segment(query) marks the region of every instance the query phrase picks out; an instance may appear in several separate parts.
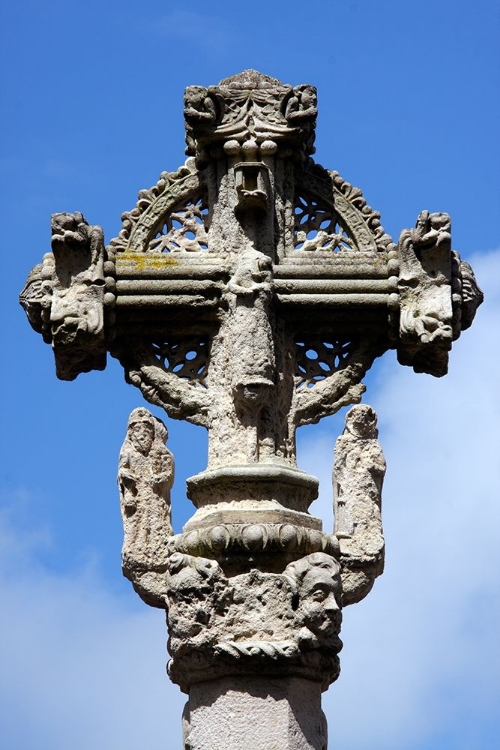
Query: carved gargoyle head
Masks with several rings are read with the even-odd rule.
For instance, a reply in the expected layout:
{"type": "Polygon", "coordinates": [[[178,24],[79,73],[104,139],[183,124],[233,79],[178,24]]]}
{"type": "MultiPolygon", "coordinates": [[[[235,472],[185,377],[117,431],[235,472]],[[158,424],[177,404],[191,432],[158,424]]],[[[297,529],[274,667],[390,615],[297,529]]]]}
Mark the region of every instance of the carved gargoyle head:
{"type": "Polygon", "coordinates": [[[80,212],[70,213],[54,213],[51,218],[51,226],[52,236],[51,240],[52,248],[55,253],[66,245],[76,248],[85,245],[88,241],[90,228],[88,223],[80,212]]]}

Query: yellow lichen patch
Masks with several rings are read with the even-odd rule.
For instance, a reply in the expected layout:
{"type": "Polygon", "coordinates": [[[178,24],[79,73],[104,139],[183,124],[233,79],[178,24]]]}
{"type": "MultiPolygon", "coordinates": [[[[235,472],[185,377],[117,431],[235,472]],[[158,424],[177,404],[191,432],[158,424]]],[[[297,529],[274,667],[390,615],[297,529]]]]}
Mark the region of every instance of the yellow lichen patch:
{"type": "Polygon", "coordinates": [[[137,253],[126,251],[117,255],[116,259],[117,269],[121,266],[125,266],[141,271],[150,268],[154,269],[178,265],[180,262],[169,254],[157,254],[137,253]]]}

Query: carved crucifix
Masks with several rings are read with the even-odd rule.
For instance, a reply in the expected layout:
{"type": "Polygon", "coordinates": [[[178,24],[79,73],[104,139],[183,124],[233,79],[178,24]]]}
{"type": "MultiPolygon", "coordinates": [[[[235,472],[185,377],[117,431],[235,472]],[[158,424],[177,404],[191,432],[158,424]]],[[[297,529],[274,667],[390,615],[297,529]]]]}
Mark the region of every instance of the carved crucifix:
{"type": "MultiPolygon", "coordinates": [[[[398,245],[383,231],[379,214],[366,203],[360,190],[313,162],[317,91],[310,85],[292,87],[251,70],[209,88],[190,86],[184,95],[188,161],[177,173],[162,173],[155,187],[140,192],[137,207],[124,214],[122,232],[105,248],[101,228],[90,226],[81,214],[55,214],[52,225],[52,250],[31,273],[20,299],[34,328],[53,346],[58,377],[70,380],[82,372],[104,368],[108,351],[122,363],[127,380],[170,416],[207,427],[209,435],[208,469],[188,481],[188,495],[198,509],[180,535],[172,535],[166,489],[172,481],[152,464],[163,452],[152,445],[163,432],[145,413],[124,443],[120,473],[125,530],[124,571],[146,602],[169,610],[171,676],[190,696],[191,727],[186,730],[186,747],[205,749],[199,684],[218,691],[222,679],[240,680],[237,691],[245,694],[244,679],[258,680],[263,675],[313,682],[321,691],[338,675],[340,607],[363,598],[384,566],[379,496],[385,465],[376,437],[376,416],[362,406],[351,413],[338,446],[336,488],[336,535],[325,533],[307,508],[317,495],[317,480],[296,468],[295,429],[362,400],[364,376],[376,358],[393,347],[401,363],[436,376],[445,375],[452,342],[470,325],[482,297],[471,269],[451,248],[450,216],[422,211],[414,229],[402,231],[398,245]],[[129,464],[146,473],[147,481],[135,475],[129,464]],[[135,513],[140,503],[150,504],[148,513],[135,513]]],[[[323,747],[324,730],[318,724],[311,744],[280,744],[284,747],[323,747]]],[[[288,705],[295,705],[297,683],[287,683],[288,705]]]]}

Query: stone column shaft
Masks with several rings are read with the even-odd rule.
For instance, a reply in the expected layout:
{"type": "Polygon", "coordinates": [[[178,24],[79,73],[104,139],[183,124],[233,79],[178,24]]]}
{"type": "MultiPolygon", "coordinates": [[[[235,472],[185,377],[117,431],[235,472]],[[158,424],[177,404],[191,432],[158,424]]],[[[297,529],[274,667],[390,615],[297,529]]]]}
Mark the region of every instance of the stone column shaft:
{"type": "Polygon", "coordinates": [[[228,677],[192,685],[184,717],[185,750],[327,750],[327,727],[325,717],[321,709],[321,688],[320,683],[297,677],[289,678],[228,677]]]}

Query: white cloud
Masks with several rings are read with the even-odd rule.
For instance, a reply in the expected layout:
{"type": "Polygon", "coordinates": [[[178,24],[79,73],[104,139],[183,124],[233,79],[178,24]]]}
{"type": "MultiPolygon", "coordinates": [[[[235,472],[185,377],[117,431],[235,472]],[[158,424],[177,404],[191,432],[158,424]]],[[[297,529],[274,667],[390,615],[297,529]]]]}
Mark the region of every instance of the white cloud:
{"type": "Polygon", "coordinates": [[[35,747],[39,750],[106,750],[117,747],[127,750],[165,748],[166,737],[172,738],[172,747],[181,747],[181,713],[185,697],[169,683],[164,671],[166,630],[161,611],[151,610],[137,601],[133,591],[125,602],[108,592],[93,567],[68,575],[52,572],[37,559],[43,535],[16,532],[3,515],[0,519],[0,544],[6,553],[0,562],[0,594],[2,605],[0,648],[2,675],[0,694],[2,745],[10,750],[24,750],[35,747]]]}

